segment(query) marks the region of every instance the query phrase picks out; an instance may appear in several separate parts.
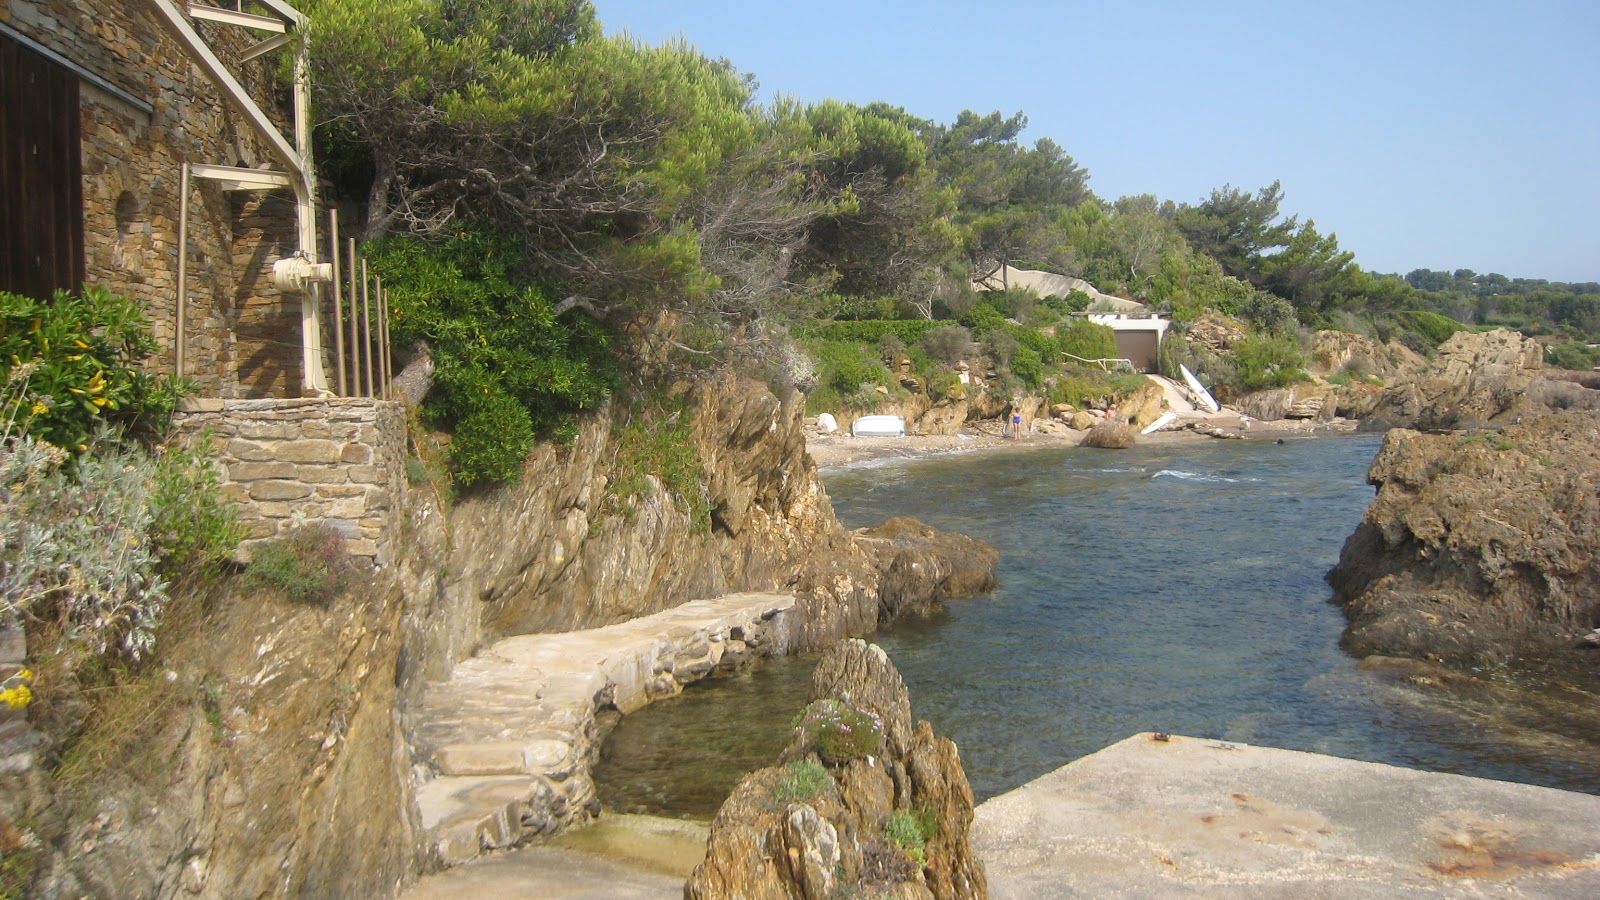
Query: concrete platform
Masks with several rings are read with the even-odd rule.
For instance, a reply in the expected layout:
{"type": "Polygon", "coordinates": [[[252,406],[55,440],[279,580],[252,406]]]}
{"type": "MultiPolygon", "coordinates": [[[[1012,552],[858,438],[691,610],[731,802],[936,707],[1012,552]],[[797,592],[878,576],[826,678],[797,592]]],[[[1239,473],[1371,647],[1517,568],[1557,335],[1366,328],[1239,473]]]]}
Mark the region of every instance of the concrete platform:
{"type": "Polygon", "coordinates": [[[1430,773],[1306,753],[1176,736],[1162,742],[1142,733],[978,806],[974,841],[995,898],[1099,897],[1358,898],[1431,897],[1600,897],[1600,797],[1454,775],[1430,773]]]}

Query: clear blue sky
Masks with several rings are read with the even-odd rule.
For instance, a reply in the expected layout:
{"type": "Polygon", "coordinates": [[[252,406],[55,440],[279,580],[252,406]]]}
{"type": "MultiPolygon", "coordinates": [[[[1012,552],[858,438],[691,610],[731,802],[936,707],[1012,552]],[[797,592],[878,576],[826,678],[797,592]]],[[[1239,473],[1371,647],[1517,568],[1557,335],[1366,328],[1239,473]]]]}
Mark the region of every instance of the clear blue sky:
{"type": "Polygon", "coordinates": [[[1027,142],[1051,136],[1089,173],[1091,189],[1106,200],[1141,192],[1192,204],[1226,183],[1252,190],[1282,179],[1285,213],[1311,218],[1371,271],[1457,268],[1563,281],[1600,280],[1600,1],[1416,2],[1272,3],[1006,0],[894,2],[819,0],[594,0],[608,32],[624,31],[653,45],[681,35],[709,57],[725,57],[760,79],[764,99],[780,92],[804,100],[888,101],[924,118],[948,123],[963,109],[1028,113],[1027,142]]]}

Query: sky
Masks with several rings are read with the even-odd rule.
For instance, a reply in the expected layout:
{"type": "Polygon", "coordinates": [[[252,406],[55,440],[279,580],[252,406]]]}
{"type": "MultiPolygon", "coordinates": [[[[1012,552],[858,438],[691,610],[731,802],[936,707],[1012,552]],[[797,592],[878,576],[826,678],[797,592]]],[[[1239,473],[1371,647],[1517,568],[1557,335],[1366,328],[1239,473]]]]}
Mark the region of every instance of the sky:
{"type": "Polygon", "coordinates": [[[1281,179],[1284,213],[1312,219],[1369,271],[1470,270],[1570,282],[1600,281],[1600,3],[1589,0],[1290,3],[992,0],[978,2],[839,0],[593,0],[606,28],[656,45],[676,37],[759,78],[764,101],[779,93],[805,101],[889,102],[923,118],[949,123],[962,109],[1027,113],[1026,143],[1050,136],[1089,173],[1091,188],[1103,199],[1146,193],[1195,204],[1224,184],[1254,190],[1281,179]]]}

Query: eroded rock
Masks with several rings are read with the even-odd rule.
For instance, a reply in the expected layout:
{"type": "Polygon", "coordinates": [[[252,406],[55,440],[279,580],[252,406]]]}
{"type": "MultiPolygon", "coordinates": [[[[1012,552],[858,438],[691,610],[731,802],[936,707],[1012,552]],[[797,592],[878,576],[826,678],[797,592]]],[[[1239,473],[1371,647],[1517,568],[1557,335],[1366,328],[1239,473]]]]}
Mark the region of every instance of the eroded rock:
{"type": "Polygon", "coordinates": [[[912,898],[987,898],[986,872],[970,847],[974,800],[954,743],[936,736],[927,722],[912,724],[909,695],[896,669],[880,648],[850,639],[827,651],[813,676],[809,713],[782,756],[783,766],[759,770],[741,781],[714,819],[706,854],[686,885],[684,897],[694,900],[755,897],[802,898],[867,895],[912,898]],[[880,750],[839,760],[836,749],[826,750],[825,722],[845,720],[853,724],[875,717],[882,734],[880,750]]]}

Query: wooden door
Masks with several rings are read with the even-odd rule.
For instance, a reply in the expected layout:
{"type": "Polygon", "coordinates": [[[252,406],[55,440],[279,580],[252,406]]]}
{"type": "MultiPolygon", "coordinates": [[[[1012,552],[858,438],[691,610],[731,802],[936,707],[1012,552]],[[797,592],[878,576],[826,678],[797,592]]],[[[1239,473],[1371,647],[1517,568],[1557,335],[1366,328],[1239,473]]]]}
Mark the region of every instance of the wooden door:
{"type": "Polygon", "coordinates": [[[56,290],[81,291],[84,274],[83,197],[78,79],[73,73],[7,37],[0,34],[0,290],[46,299],[56,290]]]}

